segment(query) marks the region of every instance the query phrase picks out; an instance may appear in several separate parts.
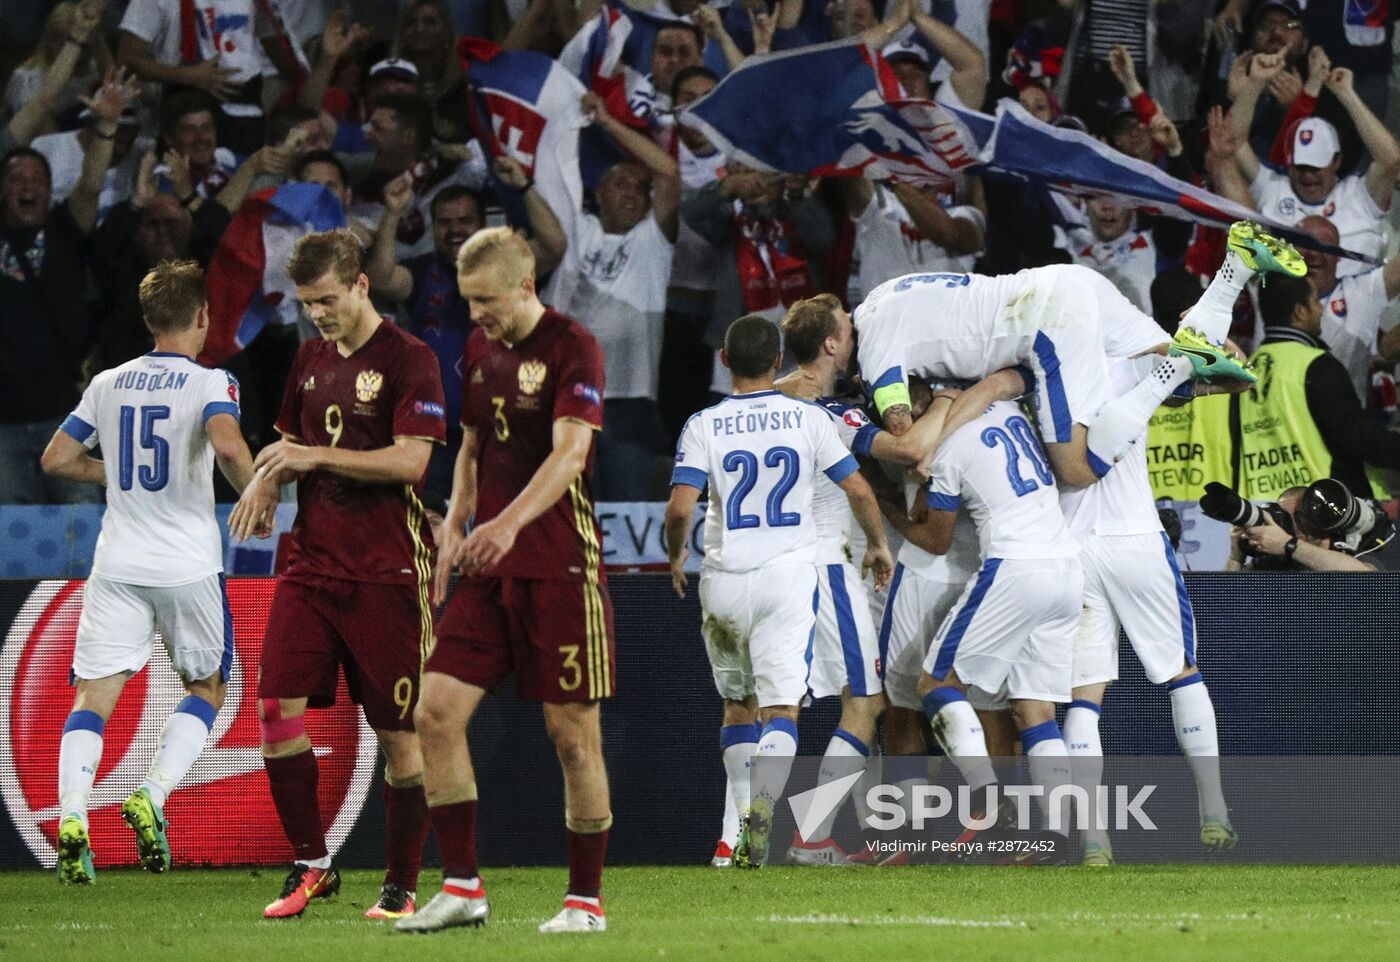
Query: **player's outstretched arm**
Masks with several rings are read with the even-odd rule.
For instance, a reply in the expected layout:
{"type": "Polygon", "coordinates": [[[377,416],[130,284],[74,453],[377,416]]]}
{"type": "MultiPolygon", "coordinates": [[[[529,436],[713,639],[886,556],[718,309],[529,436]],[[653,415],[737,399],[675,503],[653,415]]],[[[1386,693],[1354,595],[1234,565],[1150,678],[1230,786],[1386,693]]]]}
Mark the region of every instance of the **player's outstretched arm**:
{"type": "Polygon", "coordinates": [[[688,541],[692,520],[701,491],[690,484],[673,484],[664,517],[664,529],[673,586],[678,597],[684,598],[687,579],[684,568],[688,553],[688,541]]]}
{"type": "Polygon", "coordinates": [[[232,486],[241,494],[253,480],[255,469],[252,455],[242,435],[238,420],[232,414],[220,413],[210,418],[205,426],[219,469],[232,486]]]}
{"type": "Polygon", "coordinates": [[[431,455],[432,442],[419,438],[397,437],[392,445],[372,450],[353,450],[341,448],[302,445],[285,439],[268,446],[260,452],[255,462],[256,467],[265,468],[268,475],[302,474],[315,470],[325,470],[349,479],[372,484],[417,484],[425,472],[431,455]]]}
{"type": "Polygon", "coordinates": [[[838,483],[846,495],[852,511],[867,540],[867,548],[862,564],[862,576],[868,571],[873,573],[877,588],[889,585],[893,572],[893,562],[881,518],[880,510],[874,493],[866,479],[856,470],[838,483]]]}
{"type": "Polygon", "coordinates": [[[476,429],[464,425],[462,442],[455,461],[452,489],[440,536],[437,564],[434,581],[434,605],[445,601],[452,572],[460,566],[466,539],[466,527],[474,514],[477,497],[477,458],[479,441],[476,429]]]}
{"type": "Polygon", "coordinates": [[[478,571],[488,569],[505,557],[513,546],[517,533],[559,500],[583,471],[596,429],[585,422],[571,418],[561,418],[553,422],[551,453],[540,466],[524,489],[493,519],[477,526],[468,537],[464,549],[464,560],[469,570],[478,571]]]}
{"type": "Polygon", "coordinates": [[[61,428],[55,434],[42,454],[40,464],[43,471],[52,476],[83,483],[104,484],[106,479],[103,462],[91,456],[84,445],[61,428]]]}

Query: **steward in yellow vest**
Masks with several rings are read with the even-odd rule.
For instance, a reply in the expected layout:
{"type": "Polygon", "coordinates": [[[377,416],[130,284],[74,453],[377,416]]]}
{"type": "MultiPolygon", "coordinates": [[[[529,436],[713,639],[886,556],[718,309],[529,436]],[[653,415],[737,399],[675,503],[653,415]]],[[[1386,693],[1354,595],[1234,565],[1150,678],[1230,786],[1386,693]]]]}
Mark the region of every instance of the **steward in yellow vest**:
{"type": "Polygon", "coordinates": [[[1264,342],[1250,359],[1259,380],[1249,391],[1235,397],[1238,431],[1236,491],[1246,499],[1275,500],[1286,489],[1327,477],[1336,478],[1361,497],[1371,490],[1365,471],[1366,462],[1382,467],[1400,466],[1400,435],[1389,432],[1381,422],[1366,416],[1345,367],[1320,340],[1322,309],[1307,279],[1272,275],[1260,291],[1260,310],[1266,324],[1264,342]]]}

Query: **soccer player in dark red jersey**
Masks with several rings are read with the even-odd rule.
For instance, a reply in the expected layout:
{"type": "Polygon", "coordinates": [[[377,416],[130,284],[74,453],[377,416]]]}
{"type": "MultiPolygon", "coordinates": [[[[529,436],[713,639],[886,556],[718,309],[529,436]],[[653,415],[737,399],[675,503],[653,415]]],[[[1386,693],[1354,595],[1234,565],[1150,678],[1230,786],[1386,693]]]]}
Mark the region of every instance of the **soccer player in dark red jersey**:
{"type": "Polygon", "coordinates": [[[402,931],[427,931],[486,922],[490,910],[477,868],[475,839],[477,791],[466,735],[467,724],[484,695],[513,671],[522,697],[539,700],[563,771],[570,880],[561,913],[539,927],[541,932],[602,931],[607,927],[599,893],[611,814],[600,727],[600,700],[613,696],[615,683],[613,618],[601,562],[601,536],[592,505],[591,486],[595,438],[602,425],[603,355],[594,337],[581,324],[545,307],[535,294],[534,257],[524,239],[505,227],[478,231],[458,252],[458,282],[477,327],[469,337],[464,358],[463,444],[458,454],[437,572],[437,597],[442,598],[452,569],[464,571],[438,626],[438,641],[425,668],[416,721],[423,745],[428,806],[443,860],[444,888],[416,914],[395,924],[402,931]]]}
{"type": "Polygon", "coordinates": [[[444,399],[437,359],[429,347],[382,318],[371,305],[359,242],[348,229],[305,236],[296,246],[287,271],[322,338],[302,344],[292,368],[277,426],[284,439],[260,451],[256,463],[261,479],[240,502],[230,522],[235,536],[245,536],[275,502],[276,484],[298,480],[298,508],[286,565],[272,601],[260,666],[259,696],[262,749],[274,801],[296,859],[279,897],[264,909],[268,918],[299,916],[311,898],[333,894],[341,882],[330,861],[317,795],[317,765],[304,724],[304,711],[333,703],[341,666],[352,698],[360,704],[386,755],[387,872],[378,902],[365,914],[372,919],[396,918],[412,914],[422,846],[428,829],[422,758],[413,723],[422,665],[433,643],[430,583],[434,544],[418,491],[434,444],[445,440],[444,399]]]}

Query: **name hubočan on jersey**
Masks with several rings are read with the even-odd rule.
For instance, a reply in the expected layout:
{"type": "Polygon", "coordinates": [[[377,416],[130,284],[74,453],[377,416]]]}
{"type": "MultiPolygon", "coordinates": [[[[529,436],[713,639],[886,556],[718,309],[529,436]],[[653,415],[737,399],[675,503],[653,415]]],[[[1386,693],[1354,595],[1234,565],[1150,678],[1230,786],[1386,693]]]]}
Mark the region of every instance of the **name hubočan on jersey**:
{"type": "Polygon", "coordinates": [[[129,370],[120,373],[113,380],[111,387],[116,390],[140,390],[152,391],[182,389],[189,376],[189,372],[159,371],[148,373],[143,371],[129,370]]]}

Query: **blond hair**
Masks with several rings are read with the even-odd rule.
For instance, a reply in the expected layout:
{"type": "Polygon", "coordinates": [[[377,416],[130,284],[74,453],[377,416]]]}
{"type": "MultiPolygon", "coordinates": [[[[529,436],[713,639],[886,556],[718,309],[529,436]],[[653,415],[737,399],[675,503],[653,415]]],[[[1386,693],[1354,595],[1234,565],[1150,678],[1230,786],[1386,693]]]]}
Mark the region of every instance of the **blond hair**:
{"type": "Polygon", "coordinates": [[[144,277],[139,286],[139,299],[146,327],[155,335],[180,333],[192,326],[199,311],[205,305],[206,297],[203,271],[194,260],[169,261],[160,263],[144,277]]]}
{"type": "Polygon", "coordinates": [[[527,241],[522,235],[507,226],[482,229],[475,233],[463,244],[458,253],[456,264],[459,276],[467,274],[488,265],[492,266],[503,287],[514,287],[527,278],[535,278],[535,257],[527,241]]]}
{"type": "Polygon", "coordinates": [[[835,311],[840,309],[841,303],[837,297],[829,293],[823,293],[797,302],[788,310],[781,323],[786,348],[799,364],[806,364],[818,357],[826,338],[837,335],[837,325],[835,311]]]}
{"type": "Polygon", "coordinates": [[[347,287],[353,286],[363,272],[363,254],[360,241],[349,228],[338,228],[330,231],[308,234],[297,241],[287,268],[288,277],[298,286],[311,285],[331,271],[347,287]]]}

